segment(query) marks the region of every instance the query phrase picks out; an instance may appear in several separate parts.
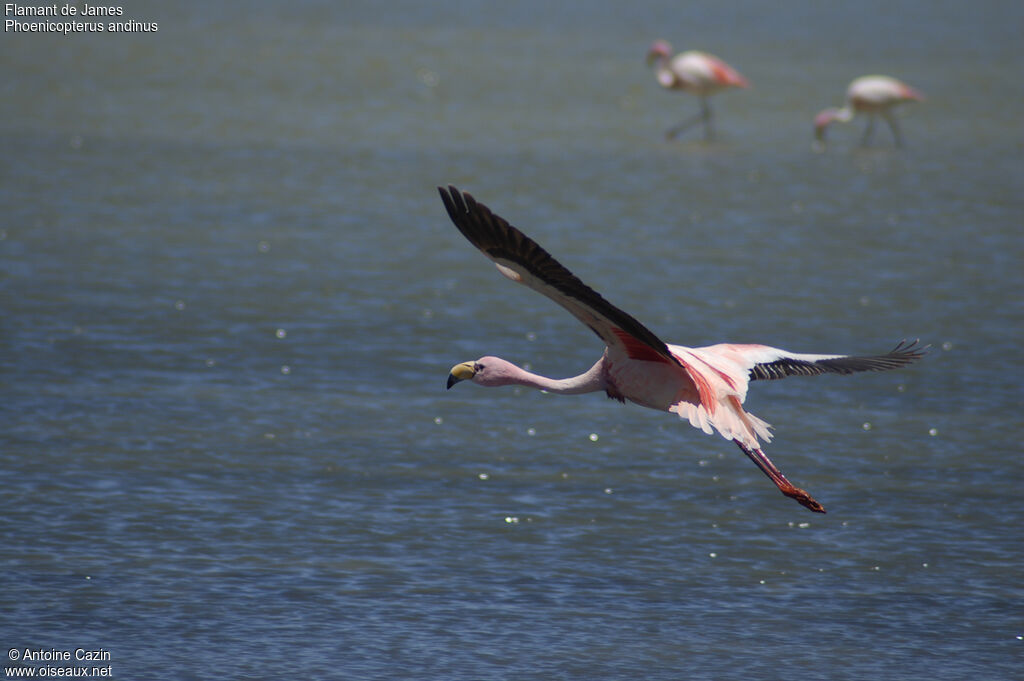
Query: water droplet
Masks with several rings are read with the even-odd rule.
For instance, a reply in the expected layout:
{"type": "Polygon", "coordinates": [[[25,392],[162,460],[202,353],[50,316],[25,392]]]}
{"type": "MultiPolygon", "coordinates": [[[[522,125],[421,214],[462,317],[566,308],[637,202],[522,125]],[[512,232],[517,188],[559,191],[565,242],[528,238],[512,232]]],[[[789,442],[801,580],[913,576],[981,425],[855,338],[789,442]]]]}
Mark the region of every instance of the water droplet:
{"type": "Polygon", "coordinates": [[[215,359],[208,359],[206,360],[205,361],[205,365],[208,367],[214,367],[217,363],[215,359]]]}
{"type": "Polygon", "coordinates": [[[483,481],[488,480],[489,478],[489,474],[485,473],[480,473],[479,475],[478,473],[478,478],[483,481]]]}
{"type": "Polygon", "coordinates": [[[609,487],[604,489],[604,493],[610,495],[614,493],[613,489],[609,487]]]}
{"type": "Polygon", "coordinates": [[[174,303],[174,305],[175,309],[180,311],[185,309],[186,305],[184,301],[180,300],[179,300],[174,303]]]}
{"type": "Polygon", "coordinates": [[[280,339],[284,339],[287,335],[287,331],[286,330],[282,328],[278,328],[275,332],[275,336],[280,339]]]}
{"type": "Polygon", "coordinates": [[[716,558],[717,557],[717,553],[715,552],[711,552],[707,555],[712,558],[716,558]]]}
{"type": "Polygon", "coordinates": [[[291,373],[291,367],[287,365],[283,365],[280,370],[283,375],[287,375],[291,373]]]}
{"type": "Polygon", "coordinates": [[[948,351],[951,350],[954,346],[952,342],[948,341],[944,342],[943,342],[941,347],[944,351],[948,351]]]}
{"type": "Polygon", "coordinates": [[[870,422],[866,422],[862,424],[862,429],[865,431],[869,431],[872,429],[872,425],[870,422]]]}
{"type": "Polygon", "coordinates": [[[934,428],[930,428],[928,432],[930,436],[937,436],[938,434],[938,429],[933,427],[934,428]]]}
{"type": "Polygon", "coordinates": [[[526,432],[530,436],[535,436],[536,432],[535,428],[530,427],[532,428],[528,428],[526,432]]]}
{"type": "Polygon", "coordinates": [[[443,422],[443,418],[439,416],[434,418],[434,423],[437,425],[441,425],[443,422]]]}
{"type": "Polygon", "coordinates": [[[599,438],[599,436],[595,433],[590,433],[589,436],[589,440],[593,442],[597,442],[599,438]]]}
{"type": "Polygon", "coordinates": [[[257,245],[258,251],[262,253],[266,253],[270,251],[271,247],[269,242],[260,240],[257,245]]]}
{"type": "Polygon", "coordinates": [[[439,83],[439,77],[437,73],[429,69],[420,67],[417,71],[417,76],[421,83],[426,86],[431,88],[436,87],[439,83]]]}
{"type": "Polygon", "coordinates": [[[505,518],[505,522],[509,524],[512,524],[519,523],[519,518],[515,516],[506,516],[505,518]]]}
{"type": "Polygon", "coordinates": [[[534,332],[528,332],[526,335],[526,339],[529,341],[535,341],[538,335],[534,332]]]}

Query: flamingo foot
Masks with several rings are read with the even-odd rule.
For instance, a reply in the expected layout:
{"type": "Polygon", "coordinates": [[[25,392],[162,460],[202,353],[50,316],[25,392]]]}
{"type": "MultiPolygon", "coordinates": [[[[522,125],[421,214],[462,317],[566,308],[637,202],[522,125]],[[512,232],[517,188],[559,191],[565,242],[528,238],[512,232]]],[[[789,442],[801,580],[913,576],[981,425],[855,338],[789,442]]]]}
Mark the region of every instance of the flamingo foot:
{"type": "Polygon", "coordinates": [[[786,496],[794,499],[799,503],[813,512],[825,514],[827,510],[807,492],[790,484],[786,487],[780,486],[780,491],[786,496]]]}
{"type": "Polygon", "coordinates": [[[805,491],[793,485],[771,461],[760,448],[752,448],[748,447],[737,439],[733,440],[740,448],[773,482],[784,495],[794,499],[813,512],[826,513],[825,508],[805,491]]]}

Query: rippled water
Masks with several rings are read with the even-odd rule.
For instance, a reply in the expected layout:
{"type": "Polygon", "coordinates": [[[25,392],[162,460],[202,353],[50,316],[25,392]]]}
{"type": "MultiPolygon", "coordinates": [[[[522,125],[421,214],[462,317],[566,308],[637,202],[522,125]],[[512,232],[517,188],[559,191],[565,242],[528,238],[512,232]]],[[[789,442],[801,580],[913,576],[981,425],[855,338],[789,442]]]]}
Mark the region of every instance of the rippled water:
{"type": "Polygon", "coordinates": [[[0,641],[15,649],[105,648],[115,678],[563,679],[1020,678],[1024,630],[1021,436],[1022,149],[1019,29],[1024,14],[1017,3],[858,3],[840,10],[814,4],[522,3],[499,7],[309,3],[140,3],[125,12],[161,27],[156,35],[3,36],[0,175],[0,453],[3,555],[0,576],[0,641]],[[664,415],[592,396],[567,398],[514,389],[443,388],[451,364],[493,353],[559,377],[586,370],[602,350],[590,332],[544,298],[504,280],[449,224],[434,187],[451,181],[524,228],[584,280],[672,343],[757,342],[808,352],[882,352],[906,336],[932,344],[928,358],[903,372],[754,384],[747,406],[777,428],[769,455],[830,510],[818,517],[783,498],[733,445],[664,415]],[[751,80],[753,89],[716,98],[719,140],[664,142],[662,131],[697,109],[694,100],[659,90],[642,59],[653,37],[719,53],[751,80]],[[811,152],[810,120],[821,107],[838,104],[849,79],[871,71],[895,74],[929,95],[901,118],[908,147],[894,151],[883,128],[874,148],[858,149],[859,124],[833,131],[826,153],[811,152]]]}

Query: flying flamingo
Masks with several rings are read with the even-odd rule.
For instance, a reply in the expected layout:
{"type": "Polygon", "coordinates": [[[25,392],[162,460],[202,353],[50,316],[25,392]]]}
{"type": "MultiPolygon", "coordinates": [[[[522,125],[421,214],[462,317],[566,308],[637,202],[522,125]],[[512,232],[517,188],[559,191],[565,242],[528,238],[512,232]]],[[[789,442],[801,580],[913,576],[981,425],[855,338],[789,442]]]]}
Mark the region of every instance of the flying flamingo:
{"type": "Polygon", "coordinates": [[[902,146],[902,138],[897,120],[893,114],[894,107],[904,102],[925,100],[923,94],[898,80],[887,76],[875,75],[858,77],[849,84],[846,95],[846,105],[841,108],[829,108],[822,111],[814,119],[816,144],[823,148],[827,126],[836,121],[845,123],[851,121],[856,114],[868,114],[868,122],[861,143],[864,147],[868,144],[873,134],[876,115],[883,117],[887,122],[892,132],[896,146],[902,146]]]}
{"type": "Polygon", "coordinates": [[[571,378],[555,379],[533,374],[501,358],[489,356],[453,366],[448,377],[447,388],[466,379],[482,386],[520,385],[560,394],[578,394],[601,391],[622,402],[628,400],[642,406],[675,413],[710,435],[715,428],[724,438],[732,440],[784,493],[812,511],[824,513],[825,509],[805,491],[794,486],[762,451],[758,438],[771,441],[770,425],[742,409],[749,381],[777,379],[794,375],[840,374],[896,369],[915,361],[925,353],[914,343],[901,342],[890,353],[872,356],[799,354],[763,345],[723,344],[694,348],[666,344],[643,325],[584,284],[539,245],[468,194],[452,186],[438,189],[451,220],[467,239],[492,260],[503,275],[529,287],[558,303],[593,331],[606,345],[602,356],[587,372],[571,378]]]}
{"type": "Polygon", "coordinates": [[[727,88],[748,88],[749,82],[733,68],[717,57],[700,51],[688,51],[672,56],[672,46],[664,40],[657,40],[650,46],[647,56],[648,65],[654,65],[658,82],[663,88],[690,92],[700,97],[701,109],[699,113],[667,131],[667,138],[671,139],[698,123],[703,122],[706,139],[710,140],[713,136],[711,119],[712,115],[707,97],[727,88]]]}

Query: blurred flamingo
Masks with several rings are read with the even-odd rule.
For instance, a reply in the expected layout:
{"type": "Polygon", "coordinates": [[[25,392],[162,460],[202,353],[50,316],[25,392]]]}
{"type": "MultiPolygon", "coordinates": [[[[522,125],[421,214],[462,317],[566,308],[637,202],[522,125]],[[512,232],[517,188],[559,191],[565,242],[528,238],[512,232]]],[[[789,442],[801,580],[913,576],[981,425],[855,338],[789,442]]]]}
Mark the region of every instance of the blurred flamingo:
{"type": "Polygon", "coordinates": [[[822,111],[814,119],[816,144],[820,147],[824,146],[826,128],[833,122],[850,122],[856,114],[867,114],[868,120],[861,142],[862,146],[867,146],[873,135],[876,116],[880,116],[886,120],[892,132],[896,146],[902,146],[902,138],[899,126],[893,111],[894,107],[905,102],[925,100],[923,94],[895,78],[879,75],[870,75],[857,78],[849,84],[846,95],[846,105],[841,108],[829,108],[822,111]]]}
{"type": "Polygon", "coordinates": [[[521,385],[559,394],[576,394],[603,391],[608,397],[678,414],[710,435],[715,430],[736,444],[777,486],[781,492],[814,512],[824,512],[824,508],[805,491],[792,485],[761,449],[758,438],[771,441],[770,425],[742,409],[750,381],[777,379],[795,375],[841,374],[896,369],[919,359],[924,353],[913,343],[900,343],[887,354],[868,356],[794,353],[760,344],[722,344],[696,348],[666,344],[639,322],[610,303],[567,270],[539,245],[471,196],[451,186],[438,189],[450,218],[465,237],[495,263],[501,274],[552,299],[580,320],[606,344],[603,355],[587,372],[571,378],[553,379],[534,374],[498,357],[487,356],[452,366],[447,381],[448,388],[465,379],[482,386],[521,385]]]}
{"type": "Polygon", "coordinates": [[[723,90],[731,88],[747,88],[750,84],[740,73],[722,60],[710,54],[698,51],[688,51],[672,56],[672,47],[667,41],[657,40],[650,46],[647,56],[648,65],[654,65],[657,79],[660,85],[667,89],[690,92],[700,97],[701,109],[697,115],[684,121],[666,132],[666,137],[671,139],[698,123],[703,122],[706,139],[710,140],[713,136],[711,111],[708,101],[709,96],[723,90]]]}

